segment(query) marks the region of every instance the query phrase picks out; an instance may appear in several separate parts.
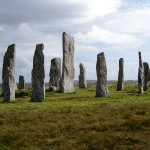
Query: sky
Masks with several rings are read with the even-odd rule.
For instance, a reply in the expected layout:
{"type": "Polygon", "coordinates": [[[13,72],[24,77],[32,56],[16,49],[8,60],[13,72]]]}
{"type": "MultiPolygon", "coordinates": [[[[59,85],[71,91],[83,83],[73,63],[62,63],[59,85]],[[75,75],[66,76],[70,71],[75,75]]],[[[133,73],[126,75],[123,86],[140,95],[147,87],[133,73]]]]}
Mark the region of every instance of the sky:
{"type": "Polygon", "coordinates": [[[143,62],[147,62],[150,63],[150,0],[77,0],[11,0],[0,0],[0,83],[2,80],[2,72],[3,58],[9,44],[16,44],[16,83],[19,79],[19,75],[24,75],[26,83],[31,81],[31,72],[33,65],[33,57],[36,45],[39,43],[44,43],[45,67],[45,81],[48,83],[49,79],[50,61],[55,57],[60,57],[62,60],[62,33],[65,32],[73,36],[75,41],[75,79],[78,80],[79,70],[79,63],[83,63],[85,65],[86,73],[86,78],[89,80],[93,80],[97,79],[96,72],[96,64],[97,54],[98,54],[104,51],[107,65],[108,80],[117,80],[118,76],[118,68],[119,58],[123,57],[125,65],[125,80],[137,80],[138,66],[138,51],[142,51],[143,62]]]}

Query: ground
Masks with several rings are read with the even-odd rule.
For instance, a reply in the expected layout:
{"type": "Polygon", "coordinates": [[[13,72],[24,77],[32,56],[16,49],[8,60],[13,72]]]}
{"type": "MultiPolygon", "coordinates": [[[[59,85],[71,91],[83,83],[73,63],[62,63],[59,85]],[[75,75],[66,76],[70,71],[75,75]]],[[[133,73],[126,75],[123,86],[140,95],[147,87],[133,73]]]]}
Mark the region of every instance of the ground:
{"type": "Polygon", "coordinates": [[[104,149],[113,150],[150,150],[150,90],[141,95],[137,94],[137,85],[127,85],[124,91],[118,93],[115,86],[108,86],[112,97],[106,98],[95,98],[95,87],[91,86],[86,89],[76,89],[74,93],[68,94],[54,93],[46,92],[46,98],[45,102],[37,103],[30,102],[30,97],[28,96],[20,98],[16,98],[16,100],[10,103],[3,103],[3,97],[0,98],[0,150],[106,150],[104,149]]]}

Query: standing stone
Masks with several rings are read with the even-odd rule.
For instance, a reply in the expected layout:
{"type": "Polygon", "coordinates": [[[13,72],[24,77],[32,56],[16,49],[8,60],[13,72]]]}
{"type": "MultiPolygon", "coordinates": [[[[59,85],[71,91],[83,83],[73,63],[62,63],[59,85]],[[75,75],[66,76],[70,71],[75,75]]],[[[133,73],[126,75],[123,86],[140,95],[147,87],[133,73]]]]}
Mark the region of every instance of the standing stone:
{"type": "Polygon", "coordinates": [[[144,69],[144,91],[146,91],[149,87],[150,77],[150,73],[149,64],[146,62],[143,63],[144,69]]]}
{"type": "Polygon", "coordinates": [[[122,91],[124,87],[124,60],[125,59],[121,58],[119,60],[119,66],[118,79],[117,87],[117,91],[122,91]]]}
{"type": "Polygon", "coordinates": [[[105,57],[104,53],[102,52],[103,53],[99,53],[97,56],[97,65],[96,63],[97,78],[96,93],[96,97],[108,97],[109,95],[109,91],[107,85],[107,71],[105,57]]]}
{"type": "Polygon", "coordinates": [[[39,102],[44,101],[45,97],[45,85],[44,81],[45,77],[44,62],[44,56],[43,52],[44,46],[43,44],[38,44],[37,43],[36,48],[34,55],[33,62],[32,77],[32,96],[31,101],[35,102],[39,102]]]}
{"type": "Polygon", "coordinates": [[[19,77],[19,81],[18,88],[19,90],[24,89],[25,89],[25,83],[24,76],[20,75],[19,77]]]}
{"type": "Polygon", "coordinates": [[[138,86],[139,92],[141,95],[144,91],[143,89],[144,87],[144,68],[141,55],[141,52],[139,52],[139,63],[138,76],[138,86]]]}
{"type": "Polygon", "coordinates": [[[74,65],[74,38],[66,33],[64,31],[63,36],[63,56],[62,73],[62,77],[60,83],[60,92],[65,93],[69,93],[74,92],[74,72],[75,74],[74,65]]]}
{"type": "Polygon", "coordinates": [[[15,63],[16,51],[15,44],[11,44],[13,45],[9,45],[6,53],[5,54],[3,62],[2,78],[2,88],[4,97],[4,101],[9,101],[7,102],[14,100],[15,100],[15,90],[16,86],[15,79],[15,63]]]}
{"type": "Polygon", "coordinates": [[[84,64],[80,63],[79,67],[80,71],[79,80],[79,88],[87,88],[86,75],[84,64]]]}
{"type": "Polygon", "coordinates": [[[50,74],[49,75],[50,77],[49,86],[52,86],[59,87],[59,83],[61,78],[61,59],[59,58],[55,58],[51,60],[50,74]]]}

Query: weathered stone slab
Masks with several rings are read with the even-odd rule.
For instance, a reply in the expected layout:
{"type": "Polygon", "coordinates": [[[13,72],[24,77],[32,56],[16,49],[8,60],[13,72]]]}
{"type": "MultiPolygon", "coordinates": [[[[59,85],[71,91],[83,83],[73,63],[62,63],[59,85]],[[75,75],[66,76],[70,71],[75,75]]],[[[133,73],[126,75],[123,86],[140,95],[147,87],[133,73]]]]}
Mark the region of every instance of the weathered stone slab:
{"type": "Polygon", "coordinates": [[[25,89],[25,83],[24,76],[20,75],[19,77],[19,81],[18,88],[19,90],[24,89],[25,89]]]}
{"type": "Polygon", "coordinates": [[[139,54],[139,63],[138,76],[138,86],[139,92],[141,95],[144,91],[144,68],[142,60],[141,52],[137,53],[139,54]]]}
{"type": "Polygon", "coordinates": [[[79,80],[79,88],[87,88],[86,76],[86,72],[85,69],[84,64],[80,63],[79,67],[80,71],[79,80]]]}
{"type": "Polygon", "coordinates": [[[144,69],[144,91],[148,90],[150,83],[150,73],[149,64],[146,62],[143,63],[144,69]]]}
{"type": "Polygon", "coordinates": [[[61,76],[61,59],[59,58],[55,58],[51,60],[51,64],[49,76],[50,76],[49,86],[52,86],[59,87],[61,76]]]}
{"type": "Polygon", "coordinates": [[[124,60],[125,59],[121,58],[119,60],[119,66],[118,77],[117,90],[118,91],[122,91],[124,87],[124,60]]]}
{"type": "Polygon", "coordinates": [[[65,93],[69,93],[74,92],[74,76],[75,72],[74,65],[74,38],[66,33],[64,31],[63,36],[63,56],[62,73],[62,77],[60,83],[60,92],[65,93]]]}
{"type": "Polygon", "coordinates": [[[97,65],[96,63],[97,78],[96,93],[96,97],[108,97],[110,96],[109,91],[107,85],[107,70],[105,56],[103,52],[101,54],[100,52],[97,56],[97,65]]]}
{"type": "Polygon", "coordinates": [[[3,64],[2,77],[2,88],[4,97],[4,101],[9,101],[7,102],[14,100],[15,100],[15,90],[16,86],[15,79],[15,63],[16,53],[16,49],[15,44],[11,44],[13,45],[9,45],[7,50],[4,56],[3,64]]]}
{"type": "Polygon", "coordinates": [[[32,77],[32,94],[31,101],[35,102],[39,102],[44,101],[45,97],[45,85],[44,81],[45,77],[44,60],[44,53],[43,55],[44,45],[42,44],[38,44],[37,43],[36,48],[34,55],[33,62],[32,77]]]}

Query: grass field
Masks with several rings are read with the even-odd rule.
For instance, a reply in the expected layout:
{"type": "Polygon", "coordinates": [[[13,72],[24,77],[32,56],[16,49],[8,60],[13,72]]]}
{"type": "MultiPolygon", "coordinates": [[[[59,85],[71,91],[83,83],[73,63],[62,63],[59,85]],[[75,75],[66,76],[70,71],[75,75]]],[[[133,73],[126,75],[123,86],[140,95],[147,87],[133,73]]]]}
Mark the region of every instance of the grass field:
{"type": "Polygon", "coordinates": [[[124,91],[120,92],[116,92],[116,86],[108,86],[112,97],[106,98],[95,98],[95,87],[89,87],[86,89],[76,89],[74,93],[69,94],[51,93],[46,92],[46,98],[45,102],[35,103],[30,102],[30,97],[16,98],[16,100],[10,103],[3,103],[3,97],[0,98],[0,150],[106,150],[144,150],[150,150],[150,90],[141,95],[137,94],[137,88],[134,84],[126,87],[124,91]]]}

